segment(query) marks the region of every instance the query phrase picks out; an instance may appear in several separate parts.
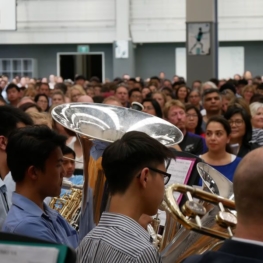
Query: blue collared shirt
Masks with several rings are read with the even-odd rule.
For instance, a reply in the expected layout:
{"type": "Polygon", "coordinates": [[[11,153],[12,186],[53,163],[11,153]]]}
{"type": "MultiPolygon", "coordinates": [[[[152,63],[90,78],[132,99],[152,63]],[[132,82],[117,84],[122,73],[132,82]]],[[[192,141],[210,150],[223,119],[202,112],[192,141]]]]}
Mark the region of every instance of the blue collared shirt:
{"type": "Polygon", "coordinates": [[[2,230],[4,232],[14,233],[37,238],[48,241],[69,246],[73,248],[76,248],[78,244],[78,237],[77,233],[58,212],[50,208],[44,203],[44,211],[38,206],[33,202],[27,198],[19,194],[14,192],[12,198],[12,205],[4,223],[2,230]]]}

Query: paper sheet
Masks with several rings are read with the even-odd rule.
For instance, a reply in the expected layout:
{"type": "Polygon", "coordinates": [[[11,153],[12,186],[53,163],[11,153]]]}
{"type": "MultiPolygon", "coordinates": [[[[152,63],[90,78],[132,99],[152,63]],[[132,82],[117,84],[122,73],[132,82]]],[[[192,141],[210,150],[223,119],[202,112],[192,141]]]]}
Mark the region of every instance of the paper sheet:
{"type": "Polygon", "coordinates": [[[55,248],[49,247],[28,246],[18,245],[14,245],[0,244],[0,263],[55,263],[57,262],[59,250],[55,248]]]}

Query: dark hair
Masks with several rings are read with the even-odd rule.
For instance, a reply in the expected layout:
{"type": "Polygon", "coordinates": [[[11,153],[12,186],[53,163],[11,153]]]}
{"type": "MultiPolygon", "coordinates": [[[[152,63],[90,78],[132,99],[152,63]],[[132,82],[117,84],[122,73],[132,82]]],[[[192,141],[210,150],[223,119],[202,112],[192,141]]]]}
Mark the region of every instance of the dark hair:
{"type": "Polygon", "coordinates": [[[19,106],[19,110],[20,109],[24,112],[30,108],[35,108],[39,111],[37,112],[42,112],[41,108],[37,105],[36,104],[31,102],[26,102],[28,103],[25,103],[19,106]]]}
{"type": "Polygon", "coordinates": [[[9,90],[13,88],[15,88],[19,93],[20,91],[19,87],[15,84],[14,83],[10,83],[7,87],[6,90],[7,94],[9,90]]]}
{"type": "Polygon", "coordinates": [[[163,163],[166,159],[175,157],[171,150],[163,145],[159,142],[143,132],[133,131],[127,133],[120,139],[116,141],[112,144],[106,148],[102,156],[102,166],[104,170],[105,174],[107,180],[109,185],[109,189],[112,194],[118,193],[123,193],[126,191],[134,177],[139,174],[140,170],[148,166],[156,167],[159,164],[163,163]]]}
{"type": "Polygon", "coordinates": [[[137,82],[135,78],[131,78],[127,81],[133,81],[131,82],[136,83],[137,82]]]}
{"type": "Polygon", "coordinates": [[[195,106],[190,104],[186,104],[185,107],[185,111],[187,115],[187,111],[191,110],[193,109],[196,113],[198,117],[198,121],[197,125],[195,129],[195,134],[200,135],[204,133],[204,131],[202,129],[203,118],[200,112],[195,106]]]}
{"type": "Polygon", "coordinates": [[[149,98],[145,98],[142,102],[142,106],[144,102],[150,102],[154,108],[155,110],[156,116],[160,118],[162,118],[162,114],[163,116],[161,108],[159,104],[155,99],[149,98]]]}
{"type": "Polygon", "coordinates": [[[159,82],[160,84],[160,78],[157,76],[153,76],[150,78],[150,82],[154,80],[159,82]]]}
{"type": "Polygon", "coordinates": [[[231,90],[234,94],[236,94],[236,90],[235,86],[231,83],[229,82],[227,82],[221,86],[219,90],[221,93],[225,90],[227,89],[231,90]]]}
{"type": "Polygon", "coordinates": [[[59,146],[62,150],[65,145],[66,137],[60,135],[53,131],[45,125],[39,125],[35,126],[31,126],[14,130],[8,138],[8,142],[6,150],[7,154],[7,163],[10,170],[12,174],[13,179],[16,183],[18,182],[22,182],[24,179],[26,171],[30,166],[34,166],[42,171],[45,171],[46,161],[49,157],[52,152],[59,146]]]}
{"type": "Polygon", "coordinates": [[[102,96],[95,96],[92,98],[94,103],[103,103],[104,99],[106,99],[102,96]]]}
{"type": "Polygon", "coordinates": [[[17,124],[20,123],[22,123],[26,125],[33,125],[33,122],[31,118],[25,113],[21,110],[17,108],[11,106],[5,105],[1,106],[0,107],[0,135],[2,136],[9,137],[7,136],[11,133],[10,132],[17,128],[17,124]]]}
{"type": "Polygon", "coordinates": [[[259,94],[255,94],[251,97],[250,101],[250,105],[251,104],[255,102],[258,102],[263,103],[263,95],[259,94]]]}
{"type": "Polygon", "coordinates": [[[78,75],[76,76],[75,77],[75,81],[82,80],[86,80],[86,78],[82,75],[78,75]]]}
{"type": "Polygon", "coordinates": [[[54,89],[59,89],[57,90],[63,91],[61,92],[65,95],[67,91],[67,86],[63,83],[56,83],[54,87],[54,89]]]}
{"type": "Polygon", "coordinates": [[[48,87],[50,90],[50,87],[48,83],[46,82],[41,82],[39,86],[41,88],[42,85],[44,85],[48,87]]]}
{"type": "Polygon", "coordinates": [[[257,85],[256,90],[259,89],[259,90],[263,90],[263,83],[261,83],[257,85]]]}
{"type": "Polygon", "coordinates": [[[219,85],[219,80],[216,78],[211,78],[209,81],[213,83],[217,86],[219,85]]]}
{"type": "Polygon", "coordinates": [[[172,96],[172,94],[173,92],[171,88],[166,86],[162,88],[161,91],[165,91],[163,90],[169,91],[172,96]]]}
{"type": "Polygon", "coordinates": [[[49,107],[49,99],[47,95],[45,94],[37,94],[34,99],[35,102],[37,103],[40,97],[45,97],[47,101],[48,102],[46,111],[48,111],[49,107]]]}
{"type": "Polygon", "coordinates": [[[204,98],[208,95],[213,93],[217,93],[220,97],[221,99],[221,95],[218,89],[211,88],[209,89],[208,89],[203,92],[202,99],[204,102],[204,98]]]}
{"type": "Polygon", "coordinates": [[[180,99],[178,97],[178,93],[180,89],[185,88],[186,88],[186,92],[187,92],[185,100],[185,103],[188,101],[189,91],[190,90],[187,86],[182,84],[183,85],[181,85],[176,89],[175,94],[175,98],[178,99],[180,99]]]}
{"type": "Polygon", "coordinates": [[[76,158],[76,154],[74,150],[67,146],[64,146],[62,150],[63,155],[71,154],[74,156],[74,160],[76,158]]]}
{"type": "Polygon", "coordinates": [[[130,90],[128,94],[130,99],[130,97],[131,97],[133,92],[140,92],[141,93],[140,89],[138,88],[134,88],[130,90]]]}
{"type": "Polygon", "coordinates": [[[241,85],[245,86],[248,85],[248,81],[245,79],[241,79],[239,80],[238,80],[237,84],[238,86],[241,85]]]}
{"type": "MultiPolygon", "coordinates": [[[[224,117],[220,116],[212,116],[208,121],[206,125],[206,130],[208,126],[211,122],[216,122],[221,124],[226,132],[227,136],[229,136],[231,132],[231,127],[229,123],[224,117]]],[[[231,153],[232,155],[232,150],[229,144],[226,144],[226,152],[231,153]]]]}
{"type": "Polygon", "coordinates": [[[243,108],[232,105],[234,106],[229,106],[225,114],[224,113],[224,117],[228,120],[234,115],[236,114],[240,114],[245,124],[245,134],[243,137],[242,141],[242,145],[249,145],[249,143],[252,139],[252,130],[251,117],[243,108]]]}
{"type": "Polygon", "coordinates": [[[90,82],[94,82],[99,83],[101,82],[99,78],[96,76],[94,76],[90,78],[90,82]]]}

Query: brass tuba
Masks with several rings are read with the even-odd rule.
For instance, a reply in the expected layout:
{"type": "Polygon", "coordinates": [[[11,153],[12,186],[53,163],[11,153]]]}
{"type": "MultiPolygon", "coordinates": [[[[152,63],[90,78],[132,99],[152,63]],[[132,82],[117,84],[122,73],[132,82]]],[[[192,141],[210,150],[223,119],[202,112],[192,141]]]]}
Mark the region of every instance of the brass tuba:
{"type": "Polygon", "coordinates": [[[84,180],[81,211],[85,212],[85,205],[89,195],[89,191],[93,191],[93,205],[94,221],[96,225],[100,218],[105,179],[101,164],[101,157],[96,160],[89,155],[93,145],[98,145],[95,143],[102,143],[105,147],[109,144],[121,138],[126,132],[133,131],[140,131],[145,133],[167,146],[171,146],[180,142],[183,138],[183,134],[177,127],[162,119],[142,112],[127,108],[103,104],[87,103],[70,103],[57,106],[51,112],[53,119],[66,128],[75,132],[77,135],[82,147],[84,160],[84,180]]]}
{"type": "Polygon", "coordinates": [[[234,203],[231,199],[233,195],[232,183],[226,177],[210,166],[204,163],[198,163],[197,168],[200,175],[204,182],[205,186],[204,190],[184,185],[172,185],[167,188],[165,194],[165,201],[171,212],[171,216],[181,224],[181,227],[176,234],[171,242],[165,247],[161,253],[164,263],[171,263],[180,262],[190,255],[197,254],[201,254],[209,250],[217,250],[221,244],[223,240],[232,236],[232,227],[234,227],[236,223],[236,216],[230,211],[235,209],[234,203]],[[183,205],[181,212],[173,197],[173,191],[178,191],[184,194],[188,197],[188,201],[183,205]],[[200,198],[199,203],[193,198],[200,198]]]}

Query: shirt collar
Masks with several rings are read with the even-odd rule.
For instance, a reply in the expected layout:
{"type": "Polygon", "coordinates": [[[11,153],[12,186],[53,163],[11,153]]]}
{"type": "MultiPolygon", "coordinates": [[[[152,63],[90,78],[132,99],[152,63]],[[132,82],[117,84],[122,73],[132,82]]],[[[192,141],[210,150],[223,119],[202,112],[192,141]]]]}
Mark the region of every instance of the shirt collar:
{"type": "Polygon", "coordinates": [[[43,202],[43,204],[45,212],[36,204],[34,202],[27,198],[22,195],[18,194],[19,193],[14,192],[12,198],[12,204],[22,209],[28,213],[37,217],[41,217],[42,216],[47,217],[51,217],[52,221],[56,219],[58,214],[54,211],[48,206],[43,202]]]}
{"type": "Polygon", "coordinates": [[[99,223],[98,226],[105,227],[115,227],[123,229],[132,233],[140,236],[147,240],[148,242],[152,242],[152,238],[148,232],[140,225],[136,221],[131,218],[121,214],[105,212],[103,212],[99,223]]]}
{"type": "Polygon", "coordinates": [[[2,179],[1,177],[0,179],[0,188],[4,186],[5,186],[5,184],[3,180],[2,179]]]}

